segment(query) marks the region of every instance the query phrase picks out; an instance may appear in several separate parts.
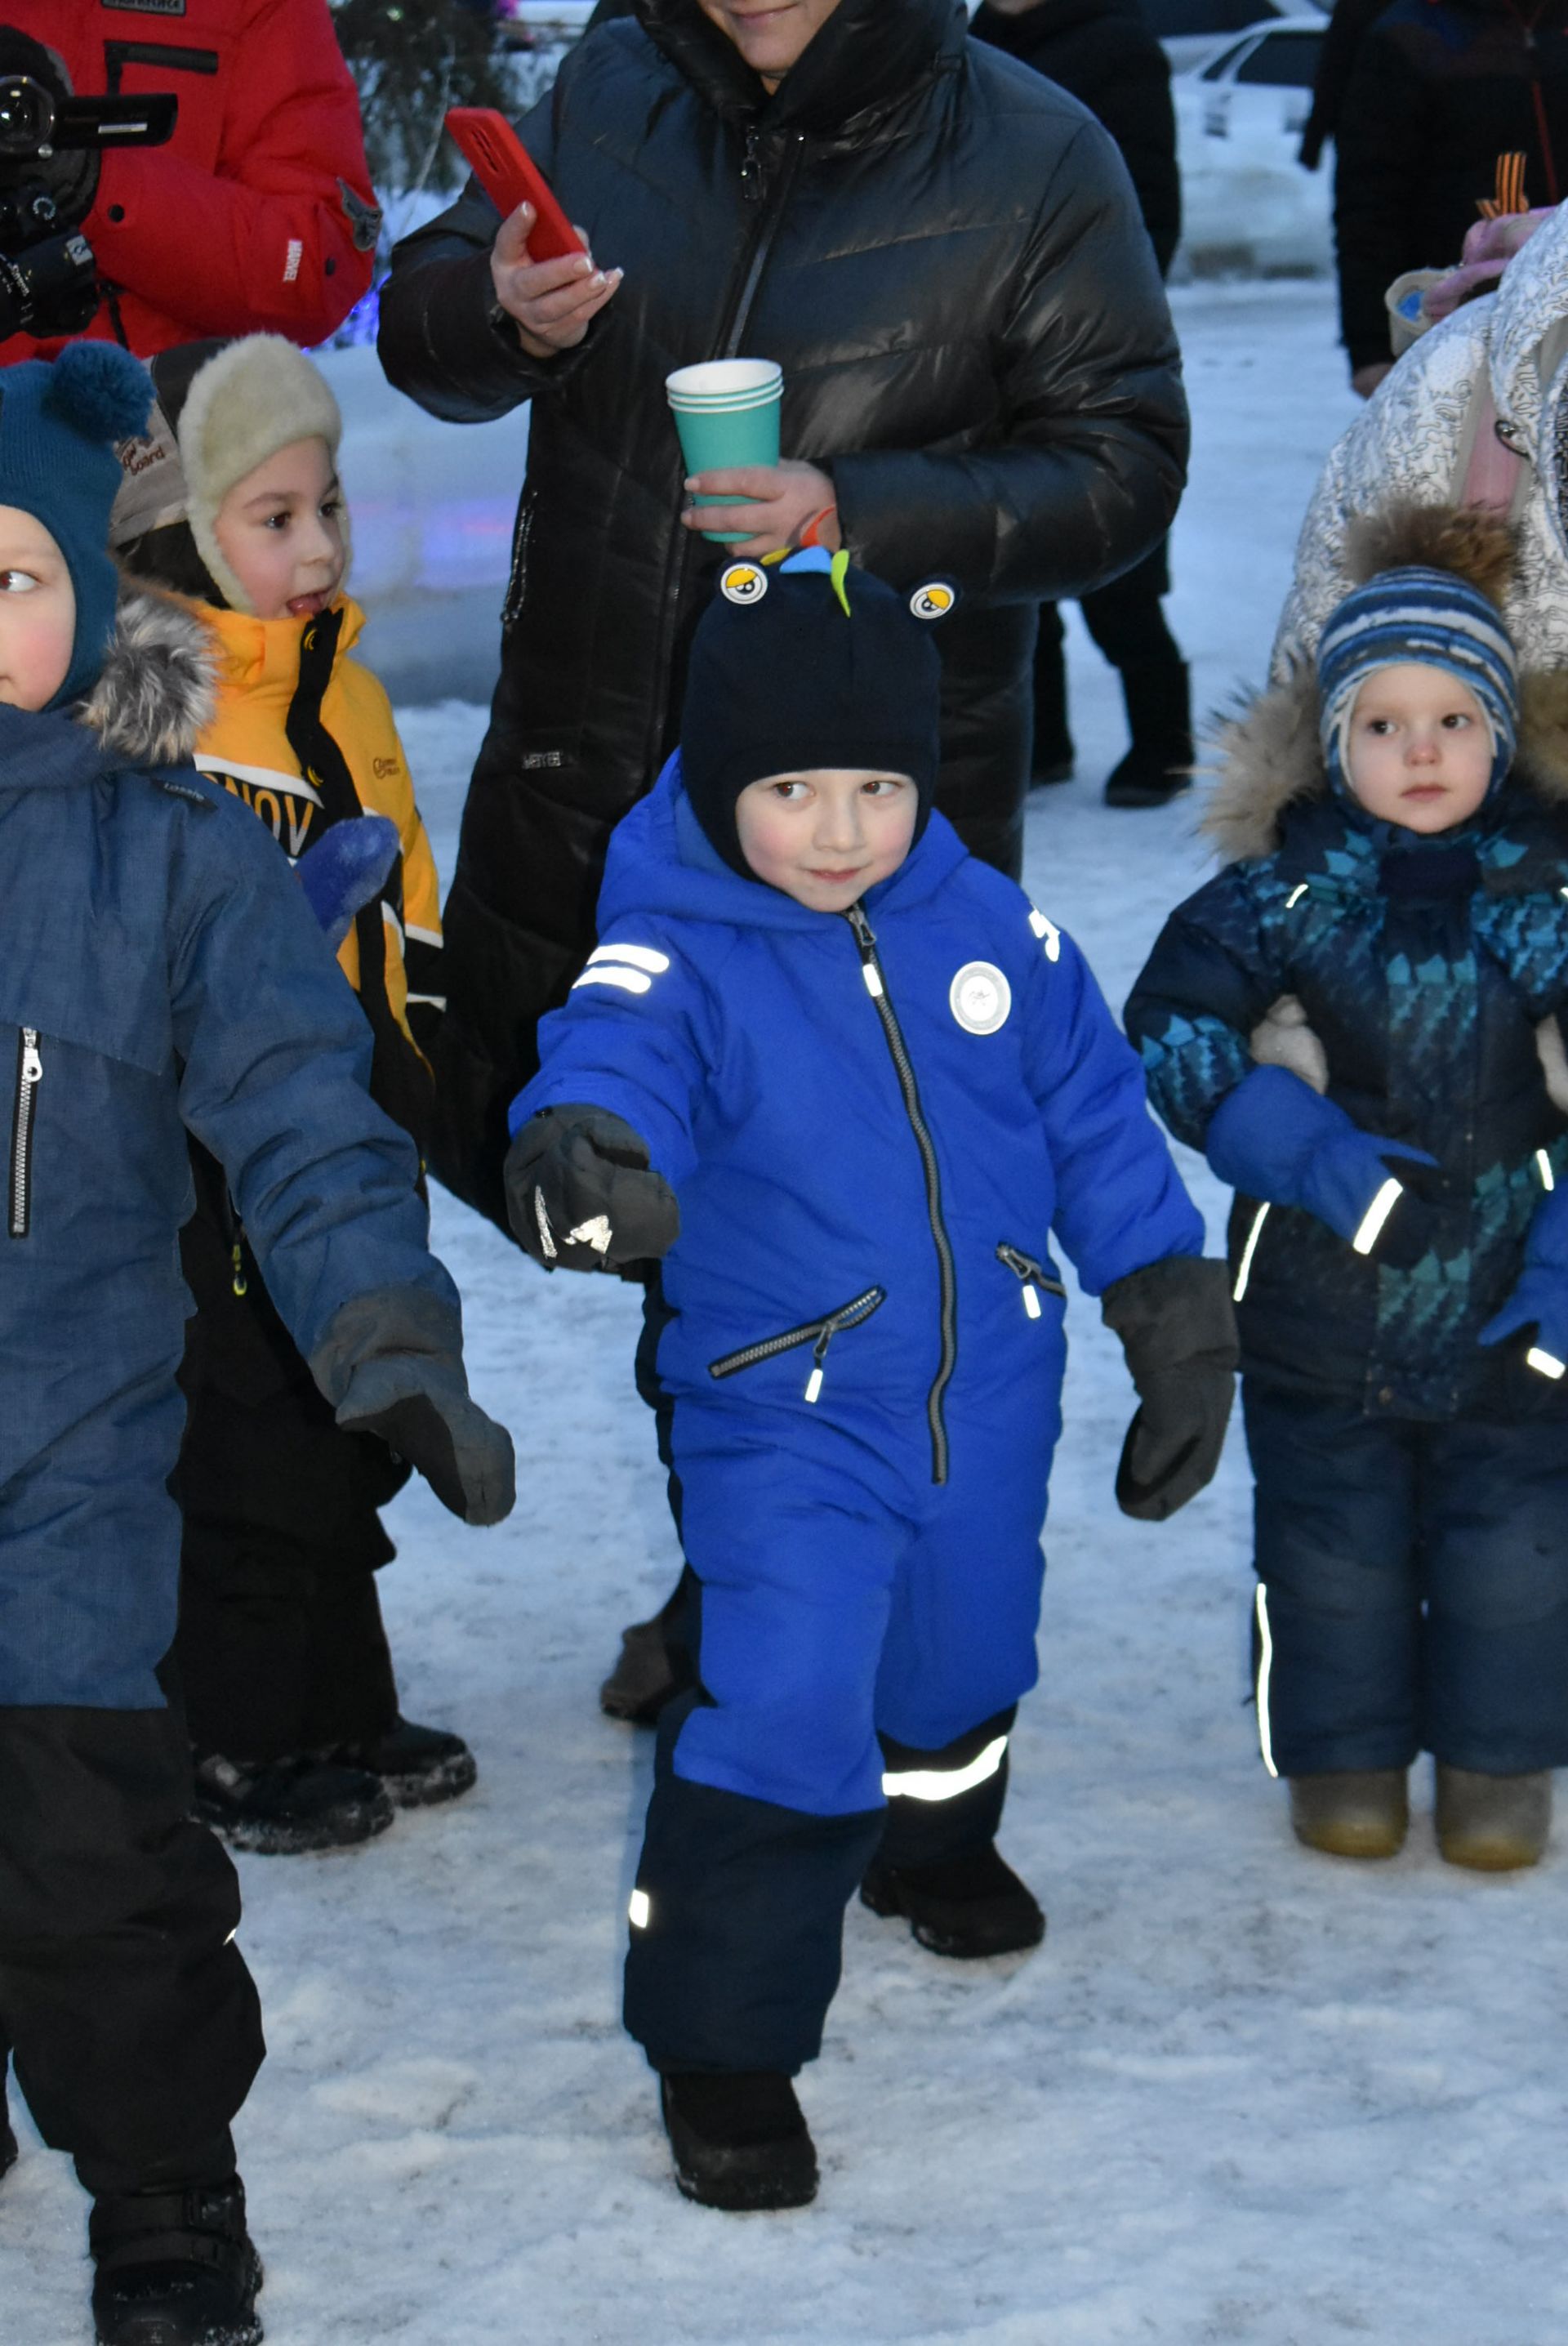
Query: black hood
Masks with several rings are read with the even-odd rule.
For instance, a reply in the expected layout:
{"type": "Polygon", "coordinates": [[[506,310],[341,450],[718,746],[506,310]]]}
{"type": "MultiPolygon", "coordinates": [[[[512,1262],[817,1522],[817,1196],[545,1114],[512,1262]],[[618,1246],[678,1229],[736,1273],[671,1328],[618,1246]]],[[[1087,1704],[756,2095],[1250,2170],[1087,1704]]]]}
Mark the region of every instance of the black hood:
{"type": "Polygon", "coordinates": [[[971,28],[976,37],[1027,63],[1032,62],[1036,53],[1049,48],[1060,36],[1085,25],[1105,20],[1128,19],[1142,26],[1145,21],[1138,0],[1040,0],[1022,15],[1010,15],[985,5],[977,13],[971,28]]]}
{"type": "Polygon", "coordinates": [[[861,130],[918,92],[962,56],[968,19],[961,0],[842,0],[771,97],[731,41],[693,0],[636,0],[635,13],[654,43],[721,117],[765,131],[792,129],[825,138],[861,130]]]}

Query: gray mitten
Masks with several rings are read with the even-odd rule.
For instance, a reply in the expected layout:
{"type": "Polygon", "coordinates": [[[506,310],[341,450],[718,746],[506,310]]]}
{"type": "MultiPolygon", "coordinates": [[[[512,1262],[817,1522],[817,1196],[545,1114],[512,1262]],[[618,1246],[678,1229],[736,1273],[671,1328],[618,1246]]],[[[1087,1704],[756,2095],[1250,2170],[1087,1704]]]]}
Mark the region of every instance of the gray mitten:
{"type": "Polygon", "coordinates": [[[423,1289],[399,1287],[353,1298],[335,1314],[310,1362],[318,1385],[335,1408],[337,1423],[346,1431],[376,1434],[420,1472],[449,1511],[473,1525],[494,1525],[509,1515],[514,1503],[514,1456],[510,1434],[478,1407],[469,1395],[462,1360],[460,1319],[453,1308],[423,1289]]]}
{"type": "Polygon", "coordinates": [[[1238,1346],[1227,1265],[1219,1260],[1171,1255],[1115,1283],[1102,1297],[1103,1319],[1120,1339],[1141,1404],[1126,1436],[1116,1476],[1115,1494],[1121,1511],[1139,1520],[1164,1521],[1207,1484],[1218,1464],[1233,1400],[1238,1346]]]}
{"type": "Polygon", "coordinates": [[[680,1234],[679,1210],[673,1191],[651,1165],[647,1145],[622,1118],[588,1104],[565,1104],[542,1111],[519,1130],[507,1156],[504,1175],[509,1220],[520,1247],[547,1270],[615,1270],[632,1263],[661,1259],[680,1234]]]}

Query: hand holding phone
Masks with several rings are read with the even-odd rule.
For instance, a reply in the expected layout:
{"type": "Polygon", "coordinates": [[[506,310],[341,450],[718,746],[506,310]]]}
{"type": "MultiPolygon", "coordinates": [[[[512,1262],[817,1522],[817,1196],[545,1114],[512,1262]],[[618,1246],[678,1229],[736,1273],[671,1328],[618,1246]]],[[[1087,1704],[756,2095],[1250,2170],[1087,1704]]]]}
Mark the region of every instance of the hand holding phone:
{"type": "Polygon", "coordinates": [[[597,270],[583,232],[567,222],[547,183],[503,116],[493,109],[454,108],[446,116],[447,126],[503,219],[491,252],[491,270],[498,305],[514,322],[521,345],[532,356],[548,359],[583,342],[592,319],[617,291],[624,272],[597,270]]]}

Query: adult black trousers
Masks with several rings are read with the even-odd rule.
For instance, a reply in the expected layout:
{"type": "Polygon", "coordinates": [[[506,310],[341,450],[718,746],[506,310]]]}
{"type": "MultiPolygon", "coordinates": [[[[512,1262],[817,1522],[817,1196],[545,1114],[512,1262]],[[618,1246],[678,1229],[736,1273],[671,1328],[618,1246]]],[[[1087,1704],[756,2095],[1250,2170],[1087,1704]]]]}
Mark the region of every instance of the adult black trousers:
{"type": "MultiPolygon", "coordinates": [[[[1170,590],[1167,539],[1122,576],[1081,598],[1079,605],[1089,635],[1107,662],[1122,675],[1156,669],[1181,672],[1183,654],[1166,622],[1162,599],[1170,590]]],[[[1034,771],[1071,761],[1072,750],[1062,620],[1057,604],[1041,605],[1034,659],[1034,771]]]]}
{"type": "Polygon", "coordinates": [[[229,2127],[264,2055],[258,1994],[233,1938],[240,1915],[238,1877],[216,1839],[191,1821],[188,1747],[175,1712],[0,1707],[0,2060],[9,2041],[19,2086],[45,2141],[74,2157],[82,2182],[94,2192],[221,2180],[234,2169],[229,2127]]]}
{"type": "Polygon", "coordinates": [[[198,1303],[181,1372],[188,1421],[173,1488],[184,1515],[179,1623],[175,1655],[192,1741],[197,1750],[257,1763],[380,1737],[397,1718],[397,1693],[373,1575],[396,1554],[377,1514],[406,1481],[408,1471],[375,1436],[343,1433],[273,1307],[230,1213],[219,1169],[196,1152],[198,1212],[182,1233],[182,1269],[198,1303]]]}

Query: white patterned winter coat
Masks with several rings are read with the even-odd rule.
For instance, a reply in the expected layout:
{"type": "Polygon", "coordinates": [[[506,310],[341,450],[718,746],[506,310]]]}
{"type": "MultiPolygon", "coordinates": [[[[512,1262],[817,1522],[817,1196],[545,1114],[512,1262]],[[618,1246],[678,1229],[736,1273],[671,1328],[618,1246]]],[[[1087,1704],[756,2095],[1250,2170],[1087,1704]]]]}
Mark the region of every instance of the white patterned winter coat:
{"type": "Polygon", "coordinates": [[[1461,309],[1415,344],[1330,454],[1308,510],[1298,545],[1294,579],[1275,646],[1273,673],[1282,679],[1294,660],[1312,656],[1327,617],[1353,585],[1346,543],[1355,520],[1400,504],[1448,505],[1461,502],[1477,432],[1487,422],[1484,393],[1490,389],[1500,436],[1524,458],[1511,513],[1520,533],[1517,575],[1503,607],[1522,669],[1568,668],[1568,208],[1567,204],[1542,227],[1510,266],[1497,292],[1461,309]]]}

